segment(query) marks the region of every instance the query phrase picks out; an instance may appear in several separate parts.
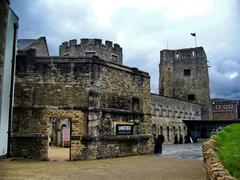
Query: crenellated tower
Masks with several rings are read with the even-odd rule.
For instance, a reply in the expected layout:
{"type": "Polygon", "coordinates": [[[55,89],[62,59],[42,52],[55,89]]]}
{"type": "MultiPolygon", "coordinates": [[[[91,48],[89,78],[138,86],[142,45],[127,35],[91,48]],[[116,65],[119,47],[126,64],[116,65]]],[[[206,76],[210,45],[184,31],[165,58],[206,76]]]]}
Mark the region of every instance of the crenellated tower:
{"type": "Polygon", "coordinates": [[[97,56],[101,59],[111,62],[119,64],[122,64],[122,49],[119,44],[114,44],[110,41],[106,40],[104,45],[103,43],[102,45],[102,40],[100,39],[90,39],[84,38],[80,40],[80,44],[77,44],[77,40],[75,39],[71,40],[68,42],[63,42],[59,47],[59,55],[62,56],[70,56],[74,57],[81,56],[87,56],[91,57],[93,56],[97,56]]]}
{"type": "Polygon", "coordinates": [[[211,119],[212,114],[211,109],[209,83],[208,67],[207,62],[207,57],[203,48],[204,47],[197,47],[195,48],[182,49],[174,50],[162,50],[160,53],[160,60],[159,94],[166,96],[171,97],[182,100],[186,100],[198,103],[202,105],[202,119],[211,119]]]}

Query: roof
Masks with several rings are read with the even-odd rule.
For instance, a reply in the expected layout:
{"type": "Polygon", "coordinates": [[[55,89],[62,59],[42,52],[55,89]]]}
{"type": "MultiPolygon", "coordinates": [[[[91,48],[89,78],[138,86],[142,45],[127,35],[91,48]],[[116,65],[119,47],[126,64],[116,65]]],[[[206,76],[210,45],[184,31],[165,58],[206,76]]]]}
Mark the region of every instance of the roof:
{"type": "Polygon", "coordinates": [[[38,40],[36,39],[19,39],[17,42],[17,46],[18,50],[22,50],[26,49],[30,46],[35,42],[38,40]]]}
{"type": "Polygon", "coordinates": [[[240,100],[226,99],[218,98],[214,98],[210,100],[212,101],[210,102],[217,102],[230,103],[228,102],[235,103],[239,103],[240,100]]]}
{"type": "Polygon", "coordinates": [[[226,120],[228,119],[224,120],[209,120],[206,119],[202,120],[182,120],[184,123],[189,124],[229,124],[236,123],[240,123],[240,122],[239,118],[238,120],[226,120]]]}
{"type": "Polygon", "coordinates": [[[44,36],[43,36],[36,39],[19,39],[17,42],[17,50],[23,51],[34,48],[35,49],[37,50],[37,55],[44,56],[46,55],[42,52],[43,47],[45,51],[45,47],[47,52],[44,52],[48,55],[46,56],[49,56],[49,52],[46,39],[44,36]]]}

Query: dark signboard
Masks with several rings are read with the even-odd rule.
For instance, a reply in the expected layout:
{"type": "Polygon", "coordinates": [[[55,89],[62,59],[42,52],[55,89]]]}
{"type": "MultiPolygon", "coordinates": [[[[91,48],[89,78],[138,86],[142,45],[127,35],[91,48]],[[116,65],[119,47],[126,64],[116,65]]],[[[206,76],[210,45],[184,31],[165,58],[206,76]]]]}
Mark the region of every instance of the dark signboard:
{"type": "Polygon", "coordinates": [[[116,127],[116,134],[119,135],[132,135],[133,133],[133,125],[121,124],[117,124],[116,127]]]}

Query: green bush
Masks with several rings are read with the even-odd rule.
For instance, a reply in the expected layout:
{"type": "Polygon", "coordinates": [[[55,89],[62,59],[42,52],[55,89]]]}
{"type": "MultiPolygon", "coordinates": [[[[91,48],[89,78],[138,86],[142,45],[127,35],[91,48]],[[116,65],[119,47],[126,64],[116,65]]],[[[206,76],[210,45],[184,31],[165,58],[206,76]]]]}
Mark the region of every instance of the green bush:
{"type": "Polygon", "coordinates": [[[218,154],[220,159],[223,163],[224,167],[229,170],[230,174],[238,179],[240,179],[240,124],[233,124],[228,126],[227,126],[221,131],[217,133],[216,134],[216,139],[217,143],[216,145],[218,154]]]}

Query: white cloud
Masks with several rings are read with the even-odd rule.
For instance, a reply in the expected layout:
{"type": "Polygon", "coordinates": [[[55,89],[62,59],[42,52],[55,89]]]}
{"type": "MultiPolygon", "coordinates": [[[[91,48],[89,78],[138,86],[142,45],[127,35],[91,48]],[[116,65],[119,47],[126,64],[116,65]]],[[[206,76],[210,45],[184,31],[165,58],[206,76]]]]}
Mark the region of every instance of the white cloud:
{"type": "Polygon", "coordinates": [[[216,0],[133,0],[34,0],[25,0],[20,2],[19,0],[12,0],[12,5],[17,4],[19,8],[17,13],[21,14],[20,21],[19,38],[36,38],[43,35],[47,37],[51,54],[56,55],[58,52],[58,47],[61,42],[74,38],[79,39],[85,37],[107,39],[120,44],[123,48],[124,58],[124,64],[131,66],[136,66],[140,69],[149,72],[151,76],[152,90],[157,93],[158,78],[159,51],[167,47],[167,42],[170,49],[190,47],[194,47],[194,38],[190,36],[190,32],[196,32],[198,45],[204,47],[210,62],[210,75],[212,94],[218,95],[231,96],[228,94],[223,94],[227,91],[232,92],[237,96],[235,84],[239,81],[240,63],[240,39],[238,38],[240,34],[239,9],[239,2],[236,0],[221,0],[221,2],[216,0]],[[224,85],[224,90],[220,89],[224,85]]]}
{"type": "Polygon", "coordinates": [[[230,79],[233,79],[239,76],[238,72],[234,72],[228,75],[229,80],[230,79]]]}

